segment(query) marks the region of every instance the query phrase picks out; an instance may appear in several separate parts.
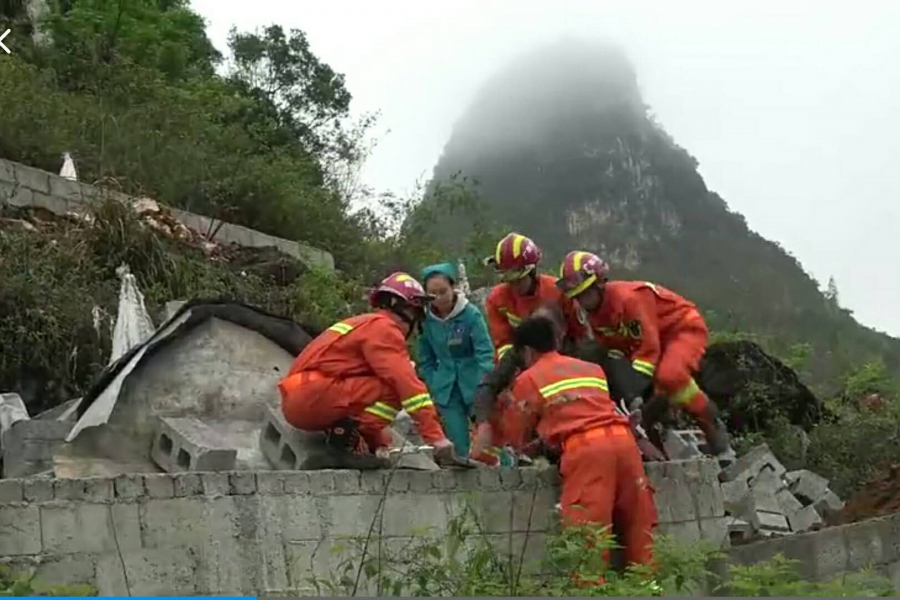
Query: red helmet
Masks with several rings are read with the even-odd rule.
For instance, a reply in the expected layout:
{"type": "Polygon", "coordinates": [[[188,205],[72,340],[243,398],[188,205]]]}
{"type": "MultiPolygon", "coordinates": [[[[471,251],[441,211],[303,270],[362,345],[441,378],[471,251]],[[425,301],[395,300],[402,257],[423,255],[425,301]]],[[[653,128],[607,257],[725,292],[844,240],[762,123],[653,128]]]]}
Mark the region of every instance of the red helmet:
{"type": "Polygon", "coordinates": [[[423,307],[428,299],[426,292],[418,281],[408,274],[403,272],[395,272],[383,280],[377,288],[373,290],[370,296],[370,304],[374,307],[378,307],[377,298],[380,294],[385,293],[397,296],[413,306],[423,307]]]}
{"type": "Polygon", "coordinates": [[[498,243],[494,255],[485,259],[485,264],[492,266],[501,273],[503,281],[514,281],[522,278],[534,271],[542,256],[540,248],[530,239],[518,233],[510,233],[498,243]]]}
{"type": "Polygon", "coordinates": [[[597,281],[604,281],[609,269],[608,265],[596,255],[583,251],[572,251],[567,254],[560,268],[560,275],[556,284],[565,294],[568,299],[576,297],[597,281]]]}

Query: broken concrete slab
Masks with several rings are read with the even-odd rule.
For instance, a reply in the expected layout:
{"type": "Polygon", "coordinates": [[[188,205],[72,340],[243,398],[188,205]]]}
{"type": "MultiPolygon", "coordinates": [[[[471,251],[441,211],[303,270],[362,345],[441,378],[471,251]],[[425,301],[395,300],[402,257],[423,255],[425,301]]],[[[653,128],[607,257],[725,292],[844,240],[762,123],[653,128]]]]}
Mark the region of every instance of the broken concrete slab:
{"type": "Polygon", "coordinates": [[[782,514],[763,511],[757,511],[756,514],[759,524],[759,529],[761,533],[768,532],[783,534],[789,534],[791,531],[787,518],[782,514]]]}
{"type": "Polygon", "coordinates": [[[774,455],[770,450],[767,444],[762,444],[753,448],[747,453],[736,460],[722,471],[722,481],[734,481],[738,479],[742,479],[749,482],[752,478],[756,478],[764,467],[769,466],[780,479],[786,473],[786,469],[774,455]]]}
{"type": "Polygon", "coordinates": [[[818,514],[824,517],[830,512],[835,512],[841,510],[844,506],[844,502],[835,493],[828,489],[823,496],[817,500],[813,505],[818,514]]]}
{"type": "Polygon", "coordinates": [[[38,420],[52,420],[65,421],[73,423],[76,421],[77,409],[82,399],[79,397],[67,401],[53,408],[47,410],[33,417],[38,420]]]}
{"type": "Polygon", "coordinates": [[[792,516],[804,508],[803,504],[787,489],[783,489],[776,494],[776,498],[780,507],[780,511],[790,520],[792,516]]]}
{"type": "Polygon", "coordinates": [[[25,477],[53,469],[53,455],[63,444],[72,424],[58,421],[32,420],[19,420],[0,436],[0,445],[3,449],[3,476],[7,478],[25,477]]]}
{"type": "Polygon", "coordinates": [[[822,518],[816,510],[814,506],[810,505],[802,508],[793,514],[788,516],[788,521],[792,531],[795,533],[801,533],[821,528],[823,524],[822,518]]]}
{"type": "Polygon", "coordinates": [[[749,522],[743,519],[737,518],[728,518],[728,533],[731,543],[738,543],[750,540],[754,536],[755,532],[753,525],[749,522]]]}
{"type": "Polygon", "coordinates": [[[150,455],[158,465],[169,473],[188,471],[230,471],[236,468],[237,450],[230,444],[227,438],[199,419],[189,417],[181,418],[172,418],[158,417],[154,439],[150,455]]]}
{"type": "Polygon", "coordinates": [[[701,433],[690,430],[668,430],[663,441],[664,448],[670,460],[689,460],[704,456],[699,447],[706,444],[701,433]]]}
{"type": "Polygon", "coordinates": [[[721,483],[721,487],[723,494],[723,501],[725,508],[729,513],[734,514],[742,504],[750,493],[750,488],[748,484],[745,480],[739,479],[734,481],[721,483]]]}
{"type": "Polygon", "coordinates": [[[829,490],[829,481],[815,473],[807,470],[803,470],[794,472],[794,482],[790,490],[806,505],[814,503],[824,496],[829,490]]]}
{"type": "Polygon", "coordinates": [[[749,485],[755,494],[774,496],[782,490],[787,490],[786,485],[779,474],[767,464],[753,477],[749,481],[749,485]]]}

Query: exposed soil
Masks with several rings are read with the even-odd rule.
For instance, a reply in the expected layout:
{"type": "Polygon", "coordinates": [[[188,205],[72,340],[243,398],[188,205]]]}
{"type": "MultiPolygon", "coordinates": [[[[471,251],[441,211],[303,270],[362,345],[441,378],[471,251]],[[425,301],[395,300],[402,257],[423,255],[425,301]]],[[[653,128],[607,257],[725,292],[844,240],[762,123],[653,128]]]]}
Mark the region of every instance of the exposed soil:
{"type": "Polygon", "coordinates": [[[886,473],[871,481],[857,491],[853,495],[846,503],[843,509],[829,518],[829,525],[836,525],[856,522],[871,518],[878,517],[900,512],[900,464],[895,464],[886,473]]]}

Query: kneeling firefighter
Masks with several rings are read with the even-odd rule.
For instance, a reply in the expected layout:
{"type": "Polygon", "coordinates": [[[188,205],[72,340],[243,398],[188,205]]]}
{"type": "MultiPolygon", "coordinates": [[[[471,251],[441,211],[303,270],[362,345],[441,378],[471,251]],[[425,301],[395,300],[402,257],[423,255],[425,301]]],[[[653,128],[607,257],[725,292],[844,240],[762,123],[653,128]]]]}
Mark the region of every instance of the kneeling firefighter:
{"type": "Polygon", "coordinates": [[[460,464],[452,445],[445,435],[426,385],[417,377],[405,341],[423,317],[427,296],[419,282],[406,273],[398,272],[387,277],[369,296],[374,312],[353,317],[333,325],[311,342],[295,360],[287,377],[279,383],[284,416],[291,425],[303,430],[325,432],[327,445],[333,455],[346,459],[346,466],[354,465],[358,468],[376,468],[386,465],[391,439],[387,428],[402,408],[414,421],[424,441],[434,447],[435,460],[441,465],[460,464]],[[351,459],[354,449],[358,449],[360,435],[375,456],[363,461],[351,459]]]}
{"type": "Polygon", "coordinates": [[[558,287],[585,312],[589,331],[596,341],[630,361],[637,383],[624,392],[626,405],[634,410],[634,402],[651,383],[657,393],[691,415],[705,435],[709,451],[716,456],[730,451],[727,430],[718,413],[717,407],[698,386],[693,377],[698,369],[707,344],[708,332],[705,322],[696,306],[676,293],[654,283],[625,281],[607,281],[608,265],[590,252],[574,251],[567,255],[561,267],[558,287]]]}

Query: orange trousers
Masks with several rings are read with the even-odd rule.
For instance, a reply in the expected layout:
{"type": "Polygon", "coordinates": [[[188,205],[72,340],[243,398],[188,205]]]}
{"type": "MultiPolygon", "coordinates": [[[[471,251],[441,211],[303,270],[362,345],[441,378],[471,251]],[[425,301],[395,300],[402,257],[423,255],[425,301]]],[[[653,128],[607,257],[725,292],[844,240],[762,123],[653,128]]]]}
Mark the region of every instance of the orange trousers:
{"type": "Polygon", "coordinates": [[[306,372],[298,372],[278,383],[282,398],[282,410],[287,422],[299,429],[310,431],[319,431],[327,429],[341,419],[350,418],[358,423],[360,433],[371,451],[381,447],[390,447],[391,436],[385,429],[401,409],[401,403],[395,392],[377,377],[332,378],[306,372]],[[381,415],[365,410],[373,405],[381,415]]]}
{"type": "Polygon", "coordinates": [[[652,489],[644,471],[640,453],[629,428],[621,425],[611,425],[572,436],[565,442],[561,465],[562,487],[561,505],[564,522],[571,524],[597,523],[611,527],[614,521],[621,536],[620,542],[624,549],[626,562],[630,564],[651,564],[653,556],[653,532],[658,520],[652,489]]]}
{"type": "Polygon", "coordinates": [[[656,372],[655,380],[658,391],[672,399],[673,403],[694,416],[702,416],[709,401],[705,394],[697,387],[692,375],[700,369],[700,362],[707,347],[708,333],[703,322],[698,322],[695,326],[684,328],[672,338],[666,341],[656,372]]]}

